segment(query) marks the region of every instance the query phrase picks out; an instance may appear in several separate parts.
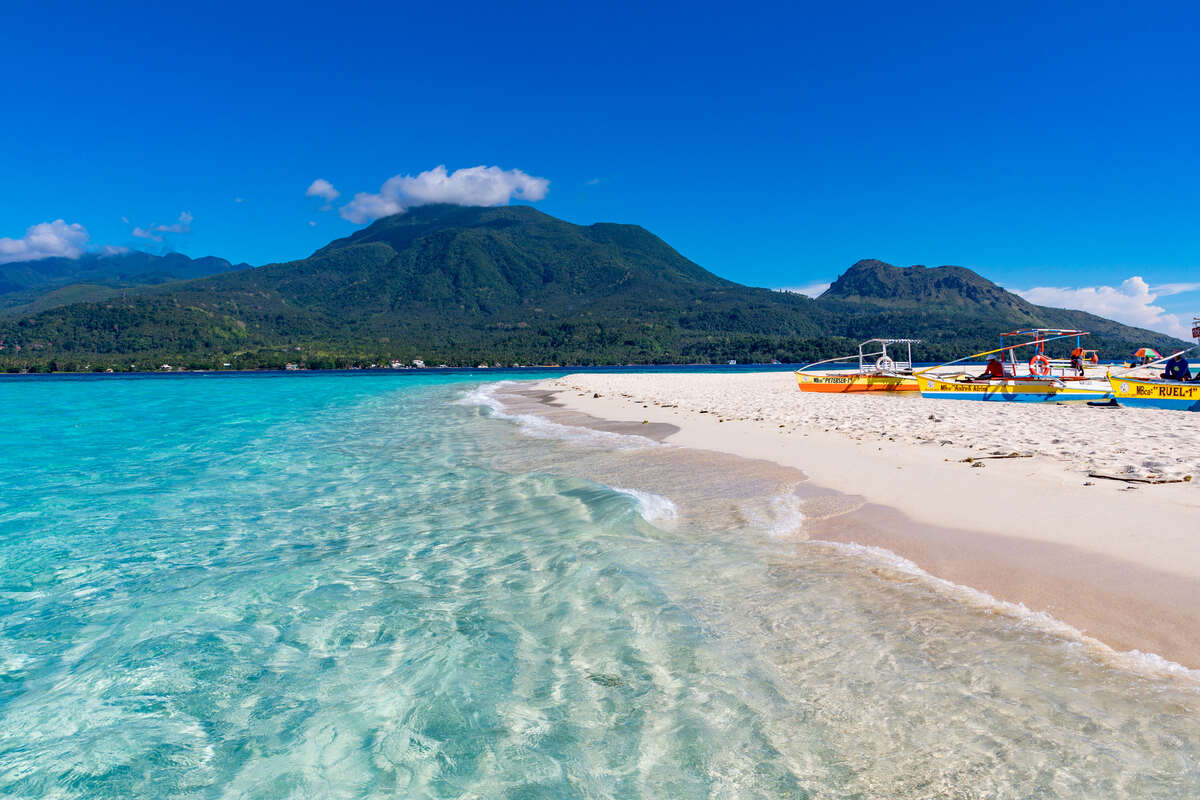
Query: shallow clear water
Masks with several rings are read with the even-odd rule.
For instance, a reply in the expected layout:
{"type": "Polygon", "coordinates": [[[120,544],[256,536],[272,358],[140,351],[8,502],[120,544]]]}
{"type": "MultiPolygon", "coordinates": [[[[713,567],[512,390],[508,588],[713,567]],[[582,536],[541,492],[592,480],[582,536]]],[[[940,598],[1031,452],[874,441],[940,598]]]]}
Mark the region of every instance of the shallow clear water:
{"type": "Polygon", "coordinates": [[[1134,669],[1036,621],[963,598],[873,555],[799,539],[785,475],[729,472],[721,490],[688,454],[640,440],[582,435],[497,417],[488,407],[457,402],[474,387],[462,377],[391,376],[0,382],[5,419],[0,448],[0,797],[534,797],[1189,798],[1200,795],[1200,692],[1191,676],[1134,669]]]}

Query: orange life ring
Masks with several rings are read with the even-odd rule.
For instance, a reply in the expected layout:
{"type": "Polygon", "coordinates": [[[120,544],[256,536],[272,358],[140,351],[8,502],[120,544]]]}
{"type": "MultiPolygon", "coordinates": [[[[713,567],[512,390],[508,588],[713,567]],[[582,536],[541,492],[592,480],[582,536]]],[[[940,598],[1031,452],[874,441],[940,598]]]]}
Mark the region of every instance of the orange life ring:
{"type": "Polygon", "coordinates": [[[1032,357],[1029,362],[1029,367],[1031,375],[1042,377],[1050,375],[1051,369],[1051,363],[1049,358],[1041,353],[1032,357]]]}
{"type": "Polygon", "coordinates": [[[1097,353],[1092,353],[1088,360],[1091,364],[1098,364],[1099,361],[1097,353]]]}

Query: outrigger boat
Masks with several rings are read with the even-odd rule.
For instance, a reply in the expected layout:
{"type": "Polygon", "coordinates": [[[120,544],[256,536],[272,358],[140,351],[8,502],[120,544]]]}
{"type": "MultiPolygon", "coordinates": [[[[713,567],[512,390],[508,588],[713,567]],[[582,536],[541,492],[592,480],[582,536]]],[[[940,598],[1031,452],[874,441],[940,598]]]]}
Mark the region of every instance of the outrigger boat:
{"type": "Polygon", "coordinates": [[[912,345],[921,341],[912,339],[870,339],[859,344],[858,356],[847,356],[815,362],[795,372],[799,389],[804,392],[840,393],[855,392],[918,392],[917,380],[913,377],[912,358],[912,345]],[[854,359],[858,360],[858,371],[812,371],[814,367],[854,359]],[[888,345],[907,345],[907,360],[895,360],[887,352],[888,345]]]}
{"type": "Polygon", "coordinates": [[[1002,347],[918,371],[915,375],[921,395],[928,398],[1016,402],[1079,402],[1111,399],[1112,393],[1106,381],[1086,376],[1083,358],[1076,366],[1068,360],[1052,359],[1046,354],[1045,346],[1048,342],[1071,337],[1076,338],[1076,353],[1088,355],[1087,362],[1096,363],[1090,356],[1095,351],[1083,351],[1080,338],[1088,332],[1076,330],[1037,328],[1027,328],[1001,334],[1002,347]],[[1002,377],[973,377],[963,374],[953,377],[931,373],[961,362],[995,354],[1007,354],[1008,363],[1000,356],[1002,377]],[[1033,354],[1026,363],[1018,363],[1016,350],[1026,347],[1033,348],[1033,354]]]}
{"type": "MultiPolygon", "coordinates": [[[[1113,375],[1108,376],[1114,398],[1120,405],[1132,407],[1145,407],[1193,411],[1200,411],[1200,382],[1192,381],[1169,380],[1158,378],[1134,378],[1123,374],[1113,375]]],[[[1192,336],[1200,341],[1200,316],[1193,320],[1192,336]]],[[[1193,347],[1146,365],[1138,366],[1149,366],[1167,361],[1177,355],[1197,348],[1193,347]]]]}

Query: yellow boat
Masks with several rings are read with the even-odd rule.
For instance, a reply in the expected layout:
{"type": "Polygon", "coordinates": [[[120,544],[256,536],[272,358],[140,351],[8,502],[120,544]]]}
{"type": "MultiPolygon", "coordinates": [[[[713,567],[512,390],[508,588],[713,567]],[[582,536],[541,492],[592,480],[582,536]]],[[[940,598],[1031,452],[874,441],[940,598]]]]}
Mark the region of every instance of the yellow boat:
{"type": "Polygon", "coordinates": [[[1193,411],[1200,411],[1200,383],[1155,379],[1135,378],[1109,375],[1109,380],[1113,395],[1120,405],[1132,407],[1146,407],[1193,411]]]}
{"type": "Polygon", "coordinates": [[[1045,346],[1048,342],[1071,337],[1076,339],[1077,352],[1081,352],[1080,339],[1087,332],[1063,329],[1029,328],[1001,334],[1002,347],[995,350],[974,354],[958,361],[919,371],[917,375],[919,392],[926,398],[1016,402],[1067,402],[1100,401],[1112,398],[1107,381],[1085,377],[1082,362],[1077,366],[1051,359],[1046,353],[1045,346]],[[996,376],[980,377],[935,375],[930,370],[944,368],[961,361],[1001,353],[1008,355],[1009,364],[1000,356],[996,376]],[[1033,355],[1027,364],[1018,364],[1016,350],[1024,347],[1033,347],[1033,355]]]}
{"type": "MultiPolygon", "coordinates": [[[[1200,381],[1198,377],[1189,381],[1136,377],[1109,374],[1108,378],[1113,395],[1120,405],[1132,407],[1145,407],[1192,411],[1200,411],[1200,381]]],[[[1193,320],[1192,336],[1200,341],[1200,315],[1193,320]]],[[[1176,355],[1180,355],[1196,348],[1194,347],[1150,363],[1155,364],[1164,362],[1176,355]]],[[[1135,356],[1144,352],[1139,350],[1135,356]]]]}
{"type": "Polygon", "coordinates": [[[910,375],[869,375],[840,373],[827,375],[814,374],[797,371],[795,374],[800,391],[831,393],[879,391],[900,392],[915,392],[919,390],[916,379],[910,375]]]}
{"type": "Polygon", "coordinates": [[[1109,388],[1099,381],[1081,378],[1010,377],[982,380],[966,378],[952,379],[942,378],[929,374],[923,374],[917,379],[922,396],[927,398],[1019,402],[1056,402],[1099,401],[1111,398],[1109,388]]]}
{"type": "Polygon", "coordinates": [[[912,376],[912,345],[920,340],[902,339],[871,339],[859,344],[859,355],[824,360],[810,364],[795,372],[798,388],[804,392],[837,393],[868,392],[915,392],[919,390],[916,379],[912,376]],[[821,365],[850,360],[858,358],[858,370],[837,372],[812,369],[821,365]],[[907,360],[894,360],[887,352],[888,345],[907,344],[907,360]],[[878,345],[878,350],[870,349],[872,345],[878,345]]]}

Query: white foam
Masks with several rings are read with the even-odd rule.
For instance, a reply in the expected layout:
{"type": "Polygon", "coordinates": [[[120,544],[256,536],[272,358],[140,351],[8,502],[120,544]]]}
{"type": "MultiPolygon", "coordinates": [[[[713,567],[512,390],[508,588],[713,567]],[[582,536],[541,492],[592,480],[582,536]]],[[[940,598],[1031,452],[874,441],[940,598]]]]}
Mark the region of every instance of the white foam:
{"type": "Polygon", "coordinates": [[[484,406],[489,410],[491,416],[512,421],[517,424],[522,433],[532,438],[557,440],[572,443],[593,445],[624,450],[660,446],[658,442],[638,435],[617,433],[576,426],[563,425],[533,414],[514,414],[508,412],[502,400],[497,397],[497,392],[514,382],[502,381],[480,386],[466,393],[456,402],[462,405],[484,406]]]}
{"type": "Polygon", "coordinates": [[[770,539],[793,538],[802,526],[804,518],[799,498],[792,492],[772,497],[764,506],[747,503],[742,504],[739,508],[740,513],[750,527],[765,532],[770,539]]]}
{"type": "Polygon", "coordinates": [[[662,523],[671,524],[678,520],[679,509],[671,499],[661,495],[640,490],[615,487],[610,487],[617,492],[632,497],[636,502],[638,514],[649,523],[662,523]]]}
{"type": "Polygon", "coordinates": [[[497,390],[510,384],[509,380],[493,383],[480,385],[462,395],[455,403],[461,405],[484,406],[490,409],[495,415],[507,418],[509,415],[505,414],[503,405],[495,395],[497,390]]]}
{"type": "Polygon", "coordinates": [[[35,661],[32,657],[22,653],[0,653],[0,675],[6,675],[11,673],[15,673],[22,670],[35,661]]]}
{"type": "Polygon", "coordinates": [[[1144,653],[1138,650],[1118,651],[1046,612],[1034,611],[1022,604],[998,599],[986,592],[946,580],[928,573],[912,561],[884,548],[853,543],[832,542],[821,540],[819,543],[845,551],[918,581],[934,590],[938,594],[973,608],[1009,617],[1033,629],[1085,647],[1093,655],[1118,667],[1149,677],[1165,677],[1182,678],[1195,683],[1200,690],[1200,670],[1191,669],[1153,653],[1144,653]]]}

